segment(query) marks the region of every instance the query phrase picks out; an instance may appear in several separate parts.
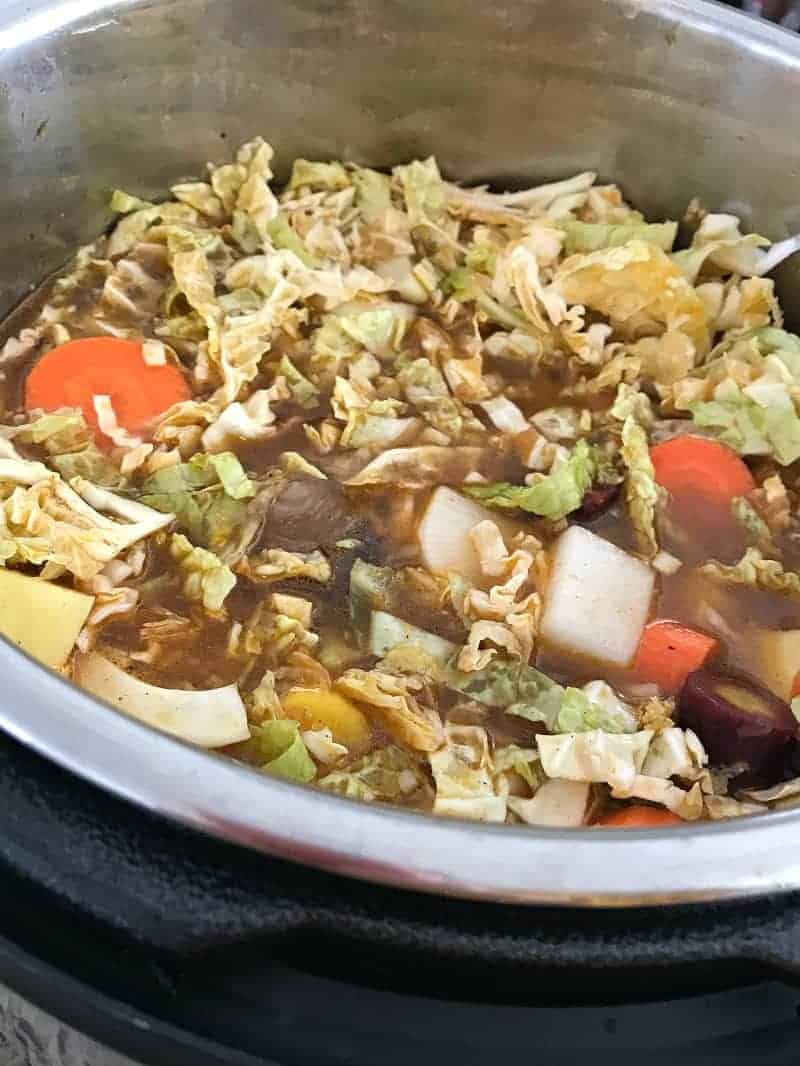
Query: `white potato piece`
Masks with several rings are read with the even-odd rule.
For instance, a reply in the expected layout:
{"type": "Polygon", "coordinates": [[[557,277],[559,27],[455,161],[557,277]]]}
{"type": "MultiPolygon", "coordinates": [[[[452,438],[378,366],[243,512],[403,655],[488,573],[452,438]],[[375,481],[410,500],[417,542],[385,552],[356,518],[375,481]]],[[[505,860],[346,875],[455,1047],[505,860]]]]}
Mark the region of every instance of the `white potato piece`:
{"type": "Polygon", "coordinates": [[[741,654],[745,661],[745,666],[767,687],[781,699],[789,701],[795,676],[800,670],[800,630],[763,630],[752,628],[747,631],[745,637],[741,642],[741,654]]]}
{"type": "Polygon", "coordinates": [[[245,709],[236,685],[207,690],[172,690],[151,685],[137,679],[100,654],[92,652],[77,657],[73,677],[79,685],[117,709],[151,726],[202,747],[215,748],[247,740],[250,736],[245,709]]]}
{"type": "Polygon", "coordinates": [[[455,571],[474,584],[483,581],[479,558],[467,534],[479,523],[488,520],[494,522],[507,539],[520,530],[521,525],[463,496],[452,488],[440,485],[432,494],[418,528],[418,536],[423,564],[429,569],[435,571],[455,571]]]}
{"type": "Polygon", "coordinates": [[[609,542],[579,526],[571,526],[556,542],[540,630],[542,639],[554,647],[619,667],[629,666],[634,656],[650,609],[656,575],[651,568],[609,542]]]}
{"type": "Polygon", "coordinates": [[[574,828],[584,825],[590,792],[590,785],[586,782],[562,780],[551,780],[544,783],[531,799],[509,797],[507,806],[527,824],[554,827],[574,828]]]}
{"type": "Polygon", "coordinates": [[[58,670],[64,666],[94,604],[94,597],[70,589],[51,582],[3,568],[0,572],[0,632],[11,642],[50,668],[58,670]]]}

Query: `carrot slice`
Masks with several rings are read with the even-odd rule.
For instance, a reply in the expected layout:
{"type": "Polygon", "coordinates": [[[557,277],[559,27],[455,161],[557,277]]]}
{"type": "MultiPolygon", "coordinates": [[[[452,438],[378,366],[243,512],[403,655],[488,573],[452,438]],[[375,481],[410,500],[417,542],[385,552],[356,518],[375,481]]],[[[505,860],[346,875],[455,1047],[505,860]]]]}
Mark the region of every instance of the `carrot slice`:
{"type": "Polygon", "coordinates": [[[645,627],[636,655],[633,669],[640,680],[655,683],[664,694],[673,695],[681,689],[689,674],[698,669],[718,651],[719,643],[715,638],[676,622],[666,621],[656,621],[645,627]]]}
{"type": "Polygon", "coordinates": [[[650,453],[654,468],[656,481],[665,488],[677,500],[701,497],[726,507],[736,497],[745,495],[755,488],[755,482],[746,464],[728,446],[707,438],[687,435],[674,438],[652,447],[650,453]]]}
{"type": "Polygon", "coordinates": [[[681,824],[684,820],[668,810],[640,805],[633,805],[604,816],[594,823],[596,826],[603,827],[642,828],[681,824]]]}
{"type": "Polygon", "coordinates": [[[79,408],[100,441],[108,442],[99,429],[93,399],[97,395],[109,395],[119,425],[133,433],[144,429],[153,419],[175,403],[190,398],[189,389],[179,369],[173,365],[151,366],[144,362],[141,343],[115,338],[98,337],[70,341],[46,353],[31,370],[25,384],[25,404],[27,409],[42,409],[50,411],[65,407],[79,408]]]}

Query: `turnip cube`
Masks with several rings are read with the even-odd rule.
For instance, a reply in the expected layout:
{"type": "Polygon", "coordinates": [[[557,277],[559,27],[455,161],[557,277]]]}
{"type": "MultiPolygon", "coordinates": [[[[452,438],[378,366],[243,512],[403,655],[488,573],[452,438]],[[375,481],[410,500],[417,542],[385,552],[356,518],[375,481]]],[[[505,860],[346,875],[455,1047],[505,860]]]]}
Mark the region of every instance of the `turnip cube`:
{"type": "Polygon", "coordinates": [[[562,650],[620,667],[629,665],[635,654],[649,611],[654,587],[655,575],[651,568],[609,542],[579,526],[571,526],[556,542],[540,631],[543,641],[562,650]]]}
{"type": "Polygon", "coordinates": [[[422,560],[426,567],[434,571],[455,571],[471,582],[480,583],[482,577],[478,555],[471,542],[468,533],[479,523],[486,520],[496,523],[504,537],[510,537],[521,528],[519,524],[463,496],[452,488],[440,486],[433,493],[418,528],[418,535],[422,560]]]}

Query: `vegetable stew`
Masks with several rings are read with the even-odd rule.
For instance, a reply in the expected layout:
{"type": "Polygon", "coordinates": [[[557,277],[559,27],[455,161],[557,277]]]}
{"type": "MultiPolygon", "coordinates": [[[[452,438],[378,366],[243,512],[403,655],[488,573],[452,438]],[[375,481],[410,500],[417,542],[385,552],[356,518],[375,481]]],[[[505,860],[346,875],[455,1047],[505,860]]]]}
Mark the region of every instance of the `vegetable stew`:
{"type": "Polygon", "coordinates": [[[0,436],[0,631],[28,652],[129,716],[269,773],[352,797],[478,820],[548,826],[655,827],[762,812],[800,798],[800,337],[785,331],[769,273],[798,243],[774,244],[694,202],[682,223],[650,222],[592,173],[512,193],[463,187],[442,177],[433,157],[381,173],[352,163],[296,161],[282,191],[273,190],[270,145],[257,138],[201,180],[176,184],[163,204],[115,191],[116,224],[6,323],[0,355],[3,407],[0,436]]]}

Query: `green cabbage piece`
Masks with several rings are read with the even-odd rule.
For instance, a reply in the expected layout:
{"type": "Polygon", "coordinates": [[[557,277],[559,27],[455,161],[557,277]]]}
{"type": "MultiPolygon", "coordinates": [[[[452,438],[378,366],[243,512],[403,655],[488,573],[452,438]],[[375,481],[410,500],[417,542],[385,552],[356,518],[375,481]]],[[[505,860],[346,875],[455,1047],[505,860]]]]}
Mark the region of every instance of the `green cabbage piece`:
{"type": "Polygon", "coordinates": [[[639,240],[655,245],[667,253],[671,251],[677,234],[678,224],[673,221],[649,224],[644,222],[623,223],[619,224],[589,223],[576,220],[565,220],[561,226],[565,233],[564,249],[567,254],[588,253],[611,247],[621,246],[632,240],[639,240]]]}
{"type": "Polygon", "coordinates": [[[43,445],[49,454],[57,454],[76,450],[85,446],[93,437],[92,431],[88,427],[82,414],[78,411],[69,410],[46,414],[16,429],[14,433],[14,439],[24,443],[43,445]]]}
{"type": "Polygon", "coordinates": [[[619,421],[624,423],[627,418],[632,416],[641,424],[649,424],[653,418],[652,404],[648,396],[637,388],[622,381],[618,386],[614,402],[610,410],[610,414],[619,421]]]}
{"type": "Polygon", "coordinates": [[[483,704],[535,722],[544,722],[549,732],[555,728],[561,708],[564,689],[545,674],[526,664],[495,659],[481,670],[469,672],[459,671],[452,660],[445,674],[444,681],[447,686],[483,704]]]}
{"type": "Polygon", "coordinates": [[[737,497],[731,501],[731,509],[734,517],[741,527],[750,545],[756,547],[769,554],[775,552],[775,547],[771,531],[768,525],[748,500],[743,497],[737,497]]]}
{"type": "Polygon", "coordinates": [[[322,266],[322,261],[308,251],[303,241],[293,228],[285,215],[280,214],[266,225],[267,233],[276,248],[289,250],[300,259],[303,264],[310,268],[318,268],[322,266]]]}
{"type": "Polygon", "coordinates": [[[114,212],[121,214],[128,214],[135,211],[152,208],[156,206],[152,203],[118,189],[115,189],[110,200],[110,209],[114,212]]]}
{"type": "Polygon", "coordinates": [[[487,243],[473,243],[468,247],[464,260],[464,264],[467,270],[475,271],[492,277],[496,269],[497,256],[500,249],[495,245],[487,243]]]}
{"type": "Polygon", "coordinates": [[[446,187],[441,177],[435,158],[430,157],[424,161],[417,160],[407,165],[394,167],[393,174],[400,184],[403,192],[407,210],[412,226],[430,223],[437,225],[442,223],[446,217],[447,203],[446,187]]]}
{"type": "Polygon", "coordinates": [[[141,489],[140,501],[162,512],[175,514],[178,527],[184,531],[195,545],[221,550],[241,525],[247,513],[246,500],[255,495],[255,485],[245,473],[237,457],[228,451],[211,455],[199,452],[189,462],[163,468],[145,480],[141,489]]]}
{"type": "Polygon", "coordinates": [[[82,477],[96,485],[113,489],[121,489],[127,486],[128,482],[110,458],[92,443],[80,451],[66,453],[51,457],[50,463],[67,482],[75,477],[82,477]]]}
{"type": "Polygon", "coordinates": [[[480,727],[470,726],[464,727],[452,726],[447,728],[445,745],[428,755],[436,791],[434,813],[490,822],[504,822],[507,812],[505,788],[498,792],[501,781],[492,776],[492,763],[486,731],[480,727]]]}
{"type": "Polygon", "coordinates": [[[362,347],[375,354],[380,354],[395,346],[398,323],[396,310],[389,305],[373,309],[369,307],[348,312],[340,310],[335,317],[340,330],[362,347]]]}
{"type": "Polygon", "coordinates": [[[322,778],[318,783],[322,787],[348,797],[373,802],[396,802],[430,785],[421,766],[410,754],[393,745],[373,752],[357,761],[346,770],[335,771],[322,778]]]}
{"type": "Polygon", "coordinates": [[[414,405],[419,414],[430,424],[453,440],[458,440],[464,428],[464,413],[457,400],[452,397],[443,374],[428,358],[420,357],[407,364],[398,372],[396,380],[404,391],[407,400],[414,405]]]}
{"type": "Polygon", "coordinates": [[[333,313],[324,316],[320,327],[313,334],[314,360],[330,360],[334,367],[356,355],[365,348],[376,356],[386,358],[392,356],[400,346],[409,321],[409,315],[405,306],[386,302],[381,304],[351,303],[343,304],[333,313]]]}
{"type": "Polygon", "coordinates": [[[382,218],[392,205],[391,196],[391,184],[389,176],[369,168],[357,167],[352,174],[352,181],[356,188],[356,205],[366,222],[375,222],[382,218]]]}
{"type": "Polygon", "coordinates": [[[695,422],[699,427],[712,429],[720,439],[742,455],[772,455],[780,465],[789,465],[800,458],[800,419],[794,409],[782,406],[764,407],[743,394],[738,385],[731,380],[726,380],[715,389],[714,400],[692,404],[689,408],[695,422]]]}
{"type": "Polygon", "coordinates": [[[183,592],[187,599],[202,603],[204,609],[210,612],[217,612],[221,610],[227,596],[236,584],[236,578],[232,571],[212,552],[202,547],[193,546],[184,535],[177,533],[170,538],[170,553],[177,563],[182,573],[183,592]]]}
{"type": "Polygon", "coordinates": [[[765,558],[759,548],[751,547],[737,563],[729,566],[715,560],[701,566],[700,573],[725,583],[746,586],[766,591],[800,598],[800,574],[785,570],[781,563],[776,560],[765,558]]]}
{"type": "Polygon", "coordinates": [[[800,337],[777,327],[765,326],[751,331],[753,337],[756,341],[762,355],[775,354],[782,355],[788,353],[800,355],[800,337]]]}
{"type": "Polygon", "coordinates": [[[603,702],[592,700],[582,689],[567,687],[564,692],[554,732],[567,733],[586,732],[599,729],[609,733],[626,733],[635,732],[637,728],[637,721],[628,708],[617,699],[610,687],[601,683],[593,683],[596,690],[600,684],[607,692],[602,692],[603,702]]]}
{"type": "Polygon", "coordinates": [[[596,470],[596,465],[592,450],[585,441],[578,441],[569,458],[552,473],[531,486],[519,486],[506,483],[495,483],[487,485],[463,485],[461,491],[466,495],[479,501],[486,506],[501,509],[518,509],[553,519],[562,519],[580,506],[585,493],[591,486],[596,470]]]}
{"type": "Polygon", "coordinates": [[[510,744],[495,750],[493,758],[494,777],[504,773],[511,772],[518,774],[526,783],[533,794],[544,781],[544,777],[539,768],[539,759],[537,750],[523,748],[515,744],[510,744]]]}
{"type": "Polygon", "coordinates": [[[319,390],[314,384],[299,371],[289,357],[284,354],[278,366],[278,374],[284,377],[295,402],[302,407],[307,408],[316,406],[318,402],[319,390]]]}
{"type": "Polygon", "coordinates": [[[127,485],[127,480],[112,460],[96,446],[93,432],[79,411],[63,411],[46,414],[14,431],[14,439],[25,444],[33,444],[43,448],[48,455],[50,464],[68,481],[77,475],[102,487],[118,489],[127,485]]]}
{"type": "Polygon", "coordinates": [[[251,498],[255,495],[255,486],[253,482],[246,474],[238,458],[231,451],[212,454],[198,453],[189,460],[189,465],[204,472],[208,471],[209,467],[214,471],[226,494],[236,500],[251,498]]]}
{"type": "Polygon", "coordinates": [[[540,671],[524,663],[494,660],[481,670],[469,672],[459,671],[453,659],[446,670],[443,679],[447,686],[483,704],[534,722],[542,722],[550,733],[582,732],[598,729],[615,733],[630,733],[637,729],[636,717],[605,682],[592,682],[583,690],[571,687],[565,688],[540,671]]]}
{"type": "Polygon", "coordinates": [[[530,324],[524,314],[519,310],[505,306],[493,298],[486,290],[478,273],[465,267],[460,267],[451,271],[444,279],[443,286],[445,293],[451,295],[460,302],[474,302],[487,319],[509,330],[519,329],[527,333],[530,329],[530,324]]]}
{"type": "Polygon", "coordinates": [[[673,254],[673,260],[692,284],[696,283],[698,275],[707,261],[713,264],[719,271],[744,275],[760,274],[760,264],[763,257],[761,249],[770,245],[770,240],[756,234],[741,235],[739,219],[732,215],[720,214],[709,214],[703,219],[694,236],[690,248],[673,254]]]}
{"type": "Polygon", "coordinates": [[[294,161],[287,189],[291,190],[305,186],[333,191],[345,188],[350,184],[347,173],[343,165],[338,162],[314,162],[303,159],[298,159],[294,161]]]}
{"type": "Polygon", "coordinates": [[[42,463],[18,458],[5,458],[0,503],[0,565],[10,562],[44,566],[41,577],[49,581],[68,571],[82,581],[89,581],[124,550],[169,524],[169,518],[112,493],[107,489],[90,483],[67,485],[56,475],[46,478],[47,469],[42,463]],[[106,512],[127,521],[113,521],[106,512]]]}
{"type": "Polygon", "coordinates": [[[623,424],[621,454],[627,470],[626,485],[626,495],[630,519],[635,531],[640,550],[649,558],[655,557],[659,549],[655,526],[656,511],[659,500],[659,491],[656,481],[646,433],[630,414],[623,424]]]}
{"type": "Polygon", "coordinates": [[[287,719],[268,720],[259,726],[252,727],[253,737],[260,757],[264,759],[261,769],[266,773],[299,783],[307,783],[313,780],[316,775],[316,766],[308,752],[301,736],[298,723],[287,719]]]}

